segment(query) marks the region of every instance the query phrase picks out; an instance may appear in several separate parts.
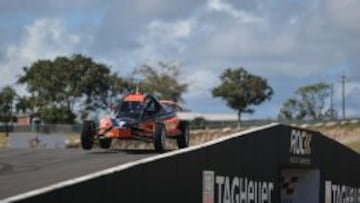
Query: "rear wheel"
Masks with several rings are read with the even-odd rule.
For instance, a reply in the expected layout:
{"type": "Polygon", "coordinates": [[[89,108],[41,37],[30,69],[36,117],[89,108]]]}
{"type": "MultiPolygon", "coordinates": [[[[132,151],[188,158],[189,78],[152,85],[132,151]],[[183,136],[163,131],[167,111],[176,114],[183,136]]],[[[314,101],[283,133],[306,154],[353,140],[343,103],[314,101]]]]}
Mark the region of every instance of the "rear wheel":
{"type": "Polygon", "coordinates": [[[177,138],[177,142],[178,148],[185,148],[189,146],[190,135],[189,134],[189,126],[188,122],[182,121],[181,120],[179,128],[181,132],[181,133],[177,138]]]}
{"type": "Polygon", "coordinates": [[[154,127],[153,138],[154,136],[154,146],[156,151],[161,153],[162,152],[165,150],[166,138],[166,134],[164,125],[161,123],[156,123],[154,127]]]}
{"type": "Polygon", "coordinates": [[[99,143],[101,148],[105,149],[109,149],[111,147],[112,139],[110,138],[102,138],[104,139],[99,139],[99,143]]]}
{"type": "Polygon", "coordinates": [[[93,121],[85,121],[83,124],[81,135],[81,145],[83,149],[88,150],[92,149],[92,148],[94,144],[94,137],[96,133],[96,129],[95,122],[93,121]]]}

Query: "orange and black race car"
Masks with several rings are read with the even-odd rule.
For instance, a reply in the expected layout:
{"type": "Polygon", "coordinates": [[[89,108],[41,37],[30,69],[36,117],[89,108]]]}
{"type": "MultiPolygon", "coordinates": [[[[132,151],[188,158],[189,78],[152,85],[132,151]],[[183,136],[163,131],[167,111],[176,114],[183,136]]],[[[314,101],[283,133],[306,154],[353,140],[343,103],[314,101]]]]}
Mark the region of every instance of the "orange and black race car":
{"type": "Polygon", "coordinates": [[[84,121],[81,137],[81,144],[83,149],[88,150],[92,149],[95,143],[98,143],[100,147],[106,149],[110,148],[113,139],[135,139],[153,142],[156,152],[163,152],[165,149],[166,138],[173,138],[177,140],[177,144],[179,148],[184,148],[189,146],[189,122],[180,120],[176,113],[182,109],[177,103],[167,100],[158,100],[153,94],[147,94],[136,93],[125,96],[122,100],[119,106],[115,108],[115,118],[108,116],[101,118],[98,122],[94,121],[84,121]]]}

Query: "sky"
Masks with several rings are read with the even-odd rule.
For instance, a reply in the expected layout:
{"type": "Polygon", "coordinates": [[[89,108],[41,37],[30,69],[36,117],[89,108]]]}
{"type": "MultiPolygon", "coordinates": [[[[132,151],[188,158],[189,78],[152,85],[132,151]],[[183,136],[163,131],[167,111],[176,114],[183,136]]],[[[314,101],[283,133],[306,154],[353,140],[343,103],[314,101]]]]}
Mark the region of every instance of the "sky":
{"type": "Polygon", "coordinates": [[[182,80],[190,84],[188,91],[184,96],[186,107],[194,112],[211,113],[232,113],[223,100],[212,98],[210,90],[219,84],[219,75],[227,68],[243,67],[251,73],[262,76],[267,79],[274,92],[273,99],[255,108],[256,112],[247,118],[276,118],[282,103],[292,96],[298,87],[319,82],[333,83],[335,90],[334,106],[340,112],[341,104],[341,76],[346,75],[348,79],[346,85],[347,117],[360,117],[360,24],[360,1],[356,0],[192,0],[80,0],[75,1],[65,0],[0,0],[0,87],[10,84],[14,84],[23,67],[29,66],[38,59],[52,59],[58,56],[69,56],[78,53],[93,57],[95,61],[109,65],[113,71],[124,77],[145,63],[154,64],[160,61],[175,61],[182,65],[182,80]]]}

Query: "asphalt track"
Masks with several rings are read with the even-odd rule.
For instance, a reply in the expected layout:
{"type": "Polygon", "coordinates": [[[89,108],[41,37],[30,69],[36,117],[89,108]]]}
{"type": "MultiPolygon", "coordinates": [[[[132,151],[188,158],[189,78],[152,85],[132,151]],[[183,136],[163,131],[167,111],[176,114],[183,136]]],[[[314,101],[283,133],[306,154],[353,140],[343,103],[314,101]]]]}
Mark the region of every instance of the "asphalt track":
{"type": "Polygon", "coordinates": [[[66,180],[98,171],[104,169],[151,156],[156,155],[155,151],[133,150],[121,151],[117,150],[107,151],[101,150],[87,151],[83,151],[79,149],[68,150],[62,149],[7,149],[5,150],[0,150],[0,200],[12,196],[40,188],[66,180]]]}

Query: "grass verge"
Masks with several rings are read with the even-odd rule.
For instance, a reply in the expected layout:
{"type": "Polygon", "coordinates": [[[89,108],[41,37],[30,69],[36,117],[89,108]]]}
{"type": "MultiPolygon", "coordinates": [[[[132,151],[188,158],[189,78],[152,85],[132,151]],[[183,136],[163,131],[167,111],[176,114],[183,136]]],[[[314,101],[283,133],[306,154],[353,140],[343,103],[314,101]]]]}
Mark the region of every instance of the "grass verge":
{"type": "Polygon", "coordinates": [[[80,135],[75,133],[71,133],[73,134],[68,134],[66,135],[65,146],[67,148],[79,148],[80,146],[80,135]]]}
{"type": "Polygon", "coordinates": [[[5,133],[0,132],[0,149],[3,149],[7,146],[8,138],[7,138],[5,133]]]}
{"type": "Polygon", "coordinates": [[[347,144],[347,146],[359,153],[360,153],[360,140],[358,140],[347,144]]]}

